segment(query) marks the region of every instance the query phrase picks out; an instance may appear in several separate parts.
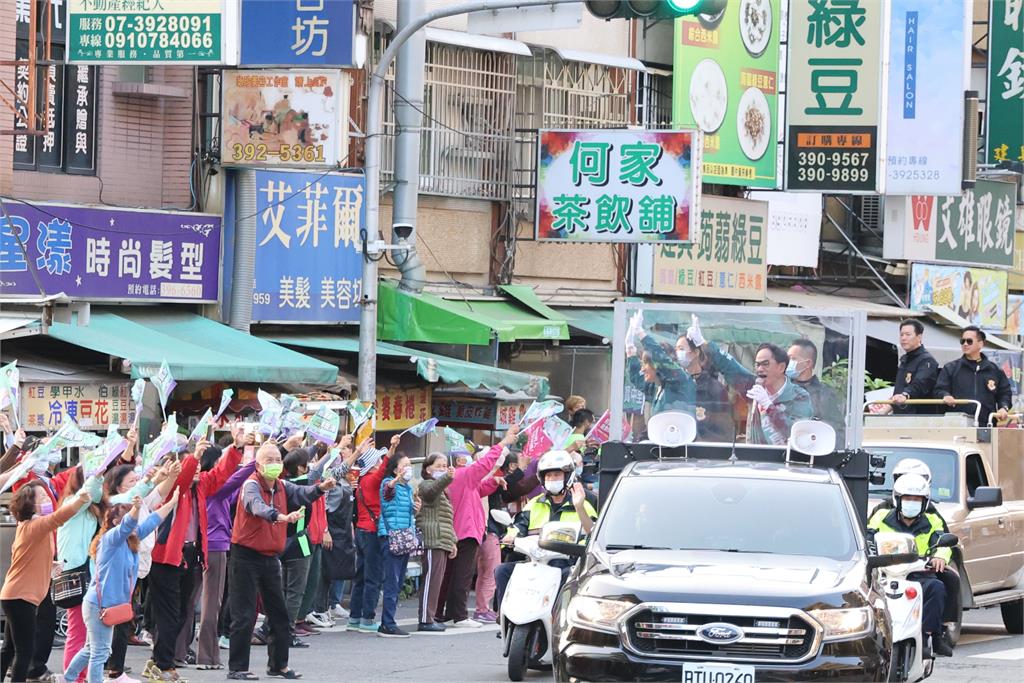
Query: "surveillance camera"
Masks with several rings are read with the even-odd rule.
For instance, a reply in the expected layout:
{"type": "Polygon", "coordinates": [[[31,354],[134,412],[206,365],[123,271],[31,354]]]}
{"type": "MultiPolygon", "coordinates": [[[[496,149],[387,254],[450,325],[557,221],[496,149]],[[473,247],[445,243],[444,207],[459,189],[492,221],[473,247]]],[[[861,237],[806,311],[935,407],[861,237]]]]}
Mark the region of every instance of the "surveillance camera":
{"type": "Polygon", "coordinates": [[[403,241],[409,239],[413,232],[414,228],[412,224],[399,223],[392,226],[393,234],[399,239],[403,241]]]}

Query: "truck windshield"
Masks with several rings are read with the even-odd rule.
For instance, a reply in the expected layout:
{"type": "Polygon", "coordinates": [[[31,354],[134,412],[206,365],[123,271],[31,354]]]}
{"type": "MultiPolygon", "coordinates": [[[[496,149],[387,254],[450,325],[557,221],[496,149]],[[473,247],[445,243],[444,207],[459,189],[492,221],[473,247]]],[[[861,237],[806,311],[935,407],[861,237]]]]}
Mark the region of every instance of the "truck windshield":
{"type": "Polygon", "coordinates": [[[931,496],[934,502],[946,502],[959,500],[957,469],[958,456],[956,451],[949,449],[906,447],[881,448],[873,447],[868,449],[871,453],[886,456],[885,483],[881,485],[870,485],[869,492],[870,497],[891,497],[893,487],[892,474],[893,468],[904,458],[916,458],[927,464],[932,474],[931,496]]]}
{"type": "Polygon", "coordinates": [[[612,498],[602,511],[596,543],[603,548],[640,547],[814,556],[844,559],[851,557],[856,550],[856,539],[847,506],[839,486],[822,483],[749,478],[666,477],[627,477],[620,481],[612,498]]]}

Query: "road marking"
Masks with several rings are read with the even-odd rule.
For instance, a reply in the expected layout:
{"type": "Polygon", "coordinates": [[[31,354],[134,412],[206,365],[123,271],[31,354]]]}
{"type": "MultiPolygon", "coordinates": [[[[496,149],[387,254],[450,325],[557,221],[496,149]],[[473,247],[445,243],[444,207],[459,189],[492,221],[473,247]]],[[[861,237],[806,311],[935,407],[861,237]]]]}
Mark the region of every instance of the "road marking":
{"type": "Polygon", "coordinates": [[[440,637],[472,634],[477,633],[496,633],[499,629],[498,624],[488,624],[478,628],[455,628],[448,626],[447,630],[443,632],[424,632],[412,631],[413,635],[417,636],[434,637],[440,637]]]}
{"type": "Polygon", "coordinates": [[[973,655],[969,655],[970,658],[1001,660],[1011,661],[1018,660],[1024,660],[1024,647],[1016,647],[1010,649],[973,655]]]}

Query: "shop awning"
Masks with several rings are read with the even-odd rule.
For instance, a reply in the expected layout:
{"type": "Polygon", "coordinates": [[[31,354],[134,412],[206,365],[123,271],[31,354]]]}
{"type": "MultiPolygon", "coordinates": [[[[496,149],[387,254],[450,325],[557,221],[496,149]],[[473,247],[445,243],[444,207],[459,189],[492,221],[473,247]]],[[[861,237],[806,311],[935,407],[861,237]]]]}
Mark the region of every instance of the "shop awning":
{"type": "Polygon", "coordinates": [[[254,383],[333,384],[337,376],[336,367],[191,313],[150,307],[108,309],[93,307],[88,325],[53,323],[48,330],[49,336],[93,351],[130,360],[132,378],[147,377],[155,373],[166,359],[174,379],[254,383]]]}
{"type": "Polygon", "coordinates": [[[569,327],[575,330],[601,339],[603,343],[610,344],[613,337],[613,310],[605,308],[557,308],[556,311],[567,319],[569,327]]]}
{"type": "Polygon", "coordinates": [[[530,57],[532,53],[528,45],[519,41],[491,36],[435,28],[427,26],[424,31],[426,39],[431,42],[459,46],[479,50],[512,54],[530,57]]]}
{"type": "MultiPolygon", "coordinates": [[[[929,315],[936,319],[940,324],[944,324],[959,330],[970,325],[969,321],[961,317],[948,308],[942,307],[927,307],[929,315]]],[[[1022,348],[1011,343],[991,333],[986,333],[985,345],[989,346],[993,346],[1012,351],[1021,352],[1022,348]]]]}
{"type": "MultiPolygon", "coordinates": [[[[379,356],[408,359],[415,364],[417,374],[430,383],[463,384],[471,388],[484,388],[493,392],[506,391],[511,393],[522,391],[534,396],[545,396],[549,385],[545,378],[525,373],[474,363],[384,342],[378,342],[377,351],[379,356]]],[[[264,337],[276,344],[343,353],[359,353],[359,339],[340,336],[294,334],[277,334],[264,337]]]]}
{"type": "MultiPolygon", "coordinates": [[[[445,299],[425,292],[417,293],[404,292],[393,282],[382,282],[379,289],[378,328],[379,338],[390,341],[454,344],[488,345],[495,337],[500,343],[519,340],[568,339],[568,328],[565,319],[560,317],[549,318],[538,313],[530,306],[500,298],[463,300],[445,299]]],[[[537,304],[544,306],[538,299],[537,304]]]]}
{"type": "Polygon", "coordinates": [[[869,318],[884,318],[897,319],[921,316],[922,312],[887,304],[875,303],[861,300],[856,298],[822,294],[785,288],[769,288],[766,293],[766,299],[777,304],[788,306],[820,310],[832,310],[843,313],[851,311],[864,311],[869,318]]]}
{"type": "Polygon", "coordinates": [[[0,319],[0,340],[6,340],[38,334],[40,327],[40,319],[38,315],[31,315],[15,313],[5,313],[0,319]]]}

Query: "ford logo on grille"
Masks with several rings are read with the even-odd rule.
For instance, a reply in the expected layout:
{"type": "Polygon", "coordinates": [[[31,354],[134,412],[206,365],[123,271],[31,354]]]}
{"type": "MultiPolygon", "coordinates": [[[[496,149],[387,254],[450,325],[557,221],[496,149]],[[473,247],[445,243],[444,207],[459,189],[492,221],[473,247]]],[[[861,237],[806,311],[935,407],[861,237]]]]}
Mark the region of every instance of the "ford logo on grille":
{"type": "Polygon", "coordinates": [[[729,644],[740,640],[744,635],[741,629],[731,624],[720,622],[716,622],[702,625],[697,631],[697,635],[703,640],[709,643],[718,644],[729,644]]]}

